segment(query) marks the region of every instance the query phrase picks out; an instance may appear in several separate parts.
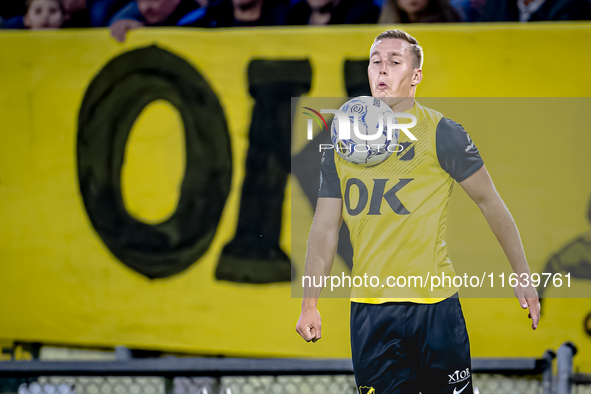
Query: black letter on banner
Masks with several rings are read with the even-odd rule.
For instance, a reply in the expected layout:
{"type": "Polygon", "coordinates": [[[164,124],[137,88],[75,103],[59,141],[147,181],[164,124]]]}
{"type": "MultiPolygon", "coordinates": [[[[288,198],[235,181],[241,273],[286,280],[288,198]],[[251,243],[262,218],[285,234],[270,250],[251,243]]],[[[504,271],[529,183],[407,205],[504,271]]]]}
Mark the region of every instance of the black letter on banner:
{"type": "Polygon", "coordinates": [[[83,201],[91,223],[109,250],[127,266],[150,278],[164,278],[181,272],[196,262],[207,251],[216,231],[231,185],[232,162],[230,140],[224,113],[217,97],[201,74],[185,60],[156,46],[152,46],[127,52],[110,61],[98,74],[87,89],[79,114],[77,148],[78,174],[83,201]],[[165,100],[178,109],[185,127],[186,168],[176,212],[166,221],[154,225],[146,224],[131,217],[124,207],[120,182],[126,144],[132,126],[144,108],[154,100],[165,100]]]}
{"type": "Polygon", "coordinates": [[[345,193],[344,200],[346,208],[348,212],[351,216],[355,216],[361,213],[367,204],[368,200],[368,190],[365,184],[360,180],[355,178],[351,178],[347,180],[345,189],[345,193]],[[352,185],[356,185],[359,190],[359,199],[357,205],[354,210],[351,208],[350,195],[350,189],[352,185]]]}
{"type": "Polygon", "coordinates": [[[346,90],[349,97],[367,96],[371,96],[367,68],[368,70],[369,59],[364,60],[345,60],[344,67],[344,75],[346,90]]]}
{"type": "MultiPolygon", "coordinates": [[[[294,164],[294,171],[293,175],[297,178],[312,207],[315,209],[317,201],[318,191],[318,178],[320,158],[318,151],[319,144],[331,144],[330,133],[320,133],[311,141],[293,158],[294,164]],[[313,185],[311,180],[314,180],[313,185]]],[[[348,97],[355,97],[364,95],[371,96],[367,72],[367,67],[369,60],[345,60],[344,65],[344,80],[348,97]]],[[[348,267],[352,269],[353,261],[353,250],[350,241],[350,233],[346,223],[342,223],[339,233],[339,241],[337,251],[348,267]]]]}
{"type": "Polygon", "coordinates": [[[291,281],[292,266],[290,259],[279,246],[285,188],[291,165],[291,98],[300,96],[310,90],[312,77],[312,69],[308,60],[253,60],[248,67],[249,91],[255,101],[249,133],[249,148],[246,161],[246,173],[243,183],[240,210],[235,237],[224,248],[215,274],[217,279],[242,283],[266,283],[291,281]]]}

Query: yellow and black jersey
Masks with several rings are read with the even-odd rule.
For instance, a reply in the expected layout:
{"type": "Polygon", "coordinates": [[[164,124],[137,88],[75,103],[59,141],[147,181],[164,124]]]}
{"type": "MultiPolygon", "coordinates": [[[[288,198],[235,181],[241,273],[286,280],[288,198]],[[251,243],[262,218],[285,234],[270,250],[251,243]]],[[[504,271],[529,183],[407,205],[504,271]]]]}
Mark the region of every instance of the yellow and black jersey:
{"type": "Polygon", "coordinates": [[[436,303],[457,293],[457,288],[448,283],[431,291],[428,282],[421,287],[418,279],[404,287],[386,285],[388,276],[421,277],[423,282],[428,281],[430,276],[455,276],[446,248],[445,235],[447,208],[454,181],[462,182],[484,165],[477,148],[461,125],[433,110],[422,106],[415,102],[414,106],[405,112],[413,114],[417,119],[417,125],[410,130],[418,141],[412,141],[402,132],[398,144],[404,147],[403,151],[393,154],[385,161],[375,166],[365,167],[347,162],[333,150],[324,151],[321,167],[319,198],[343,198],[343,217],[349,229],[354,253],[352,276],[376,276],[381,279],[378,287],[352,287],[352,301],[375,304],[396,301],[408,301],[420,303],[436,303]]]}

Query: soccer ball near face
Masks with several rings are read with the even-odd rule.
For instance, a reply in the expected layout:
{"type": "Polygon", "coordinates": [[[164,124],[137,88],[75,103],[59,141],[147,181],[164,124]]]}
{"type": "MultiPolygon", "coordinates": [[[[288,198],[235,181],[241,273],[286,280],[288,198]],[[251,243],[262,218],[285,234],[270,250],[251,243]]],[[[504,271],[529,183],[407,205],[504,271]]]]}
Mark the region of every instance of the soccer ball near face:
{"type": "Polygon", "coordinates": [[[380,99],[368,96],[361,96],[352,99],[343,104],[339,109],[349,117],[350,129],[350,135],[348,139],[341,139],[342,134],[339,133],[339,124],[336,115],[332,122],[331,131],[332,143],[338,154],[351,163],[363,166],[372,166],[380,163],[387,159],[397,148],[399,129],[392,130],[392,140],[387,137],[387,114],[393,114],[392,109],[380,99]],[[381,132],[377,139],[360,138],[354,131],[355,122],[361,136],[375,136],[380,128],[381,132]]]}

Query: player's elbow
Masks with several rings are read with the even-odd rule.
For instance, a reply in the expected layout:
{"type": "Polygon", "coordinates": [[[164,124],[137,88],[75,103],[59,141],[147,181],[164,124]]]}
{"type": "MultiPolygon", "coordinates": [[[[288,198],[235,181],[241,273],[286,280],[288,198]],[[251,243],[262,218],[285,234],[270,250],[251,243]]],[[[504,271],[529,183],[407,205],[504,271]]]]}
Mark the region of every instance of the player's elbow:
{"type": "Polygon", "coordinates": [[[486,185],[486,187],[473,187],[469,189],[465,189],[470,198],[480,207],[484,207],[489,206],[492,204],[496,204],[501,201],[502,201],[500,196],[496,189],[491,185],[486,185]]]}
{"type": "Polygon", "coordinates": [[[486,215],[490,214],[497,215],[503,212],[507,209],[501,197],[495,190],[494,192],[489,194],[475,197],[472,198],[481,211],[486,215]]]}
{"type": "Polygon", "coordinates": [[[481,207],[486,207],[492,200],[491,196],[486,194],[481,194],[483,195],[477,195],[471,196],[471,198],[478,207],[483,208],[481,207]]]}
{"type": "Polygon", "coordinates": [[[336,239],[338,239],[338,235],[340,227],[337,223],[333,223],[329,224],[325,223],[321,224],[315,222],[312,226],[310,233],[310,238],[317,240],[322,240],[326,242],[336,239]]]}

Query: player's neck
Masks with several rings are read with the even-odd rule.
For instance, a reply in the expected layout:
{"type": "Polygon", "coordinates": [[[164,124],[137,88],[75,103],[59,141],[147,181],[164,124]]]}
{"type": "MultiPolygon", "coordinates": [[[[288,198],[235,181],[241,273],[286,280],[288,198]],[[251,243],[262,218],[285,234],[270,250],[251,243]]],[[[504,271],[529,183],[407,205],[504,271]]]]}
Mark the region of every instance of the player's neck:
{"type": "Polygon", "coordinates": [[[414,96],[410,96],[412,97],[398,98],[390,98],[387,103],[391,108],[394,112],[403,112],[410,109],[414,107],[415,101],[414,96]]]}

